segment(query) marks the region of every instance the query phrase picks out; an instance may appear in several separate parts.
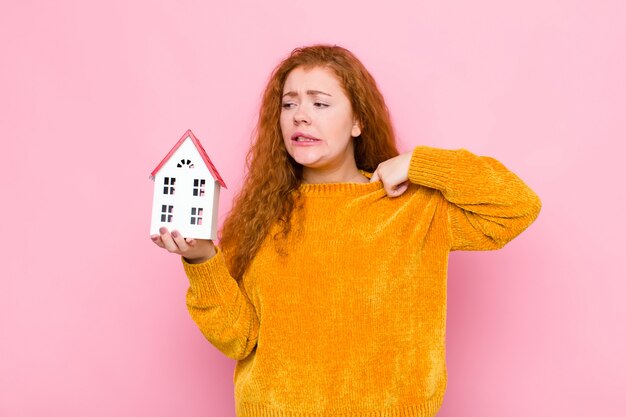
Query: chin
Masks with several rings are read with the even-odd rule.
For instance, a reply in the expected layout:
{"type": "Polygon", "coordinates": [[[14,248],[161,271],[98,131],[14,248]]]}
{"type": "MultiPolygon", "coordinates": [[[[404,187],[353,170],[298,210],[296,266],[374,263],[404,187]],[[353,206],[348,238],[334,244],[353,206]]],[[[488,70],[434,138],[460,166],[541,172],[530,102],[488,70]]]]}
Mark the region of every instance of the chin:
{"type": "Polygon", "coordinates": [[[311,160],[305,159],[299,158],[301,159],[297,159],[293,158],[297,163],[303,167],[307,168],[311,168],[313,169],[321,167],[323,164],[318,163],[318,160],[311,160]]]}
{"type": "Polygon", "coordinates": [[[305,167],[310,168],[317,168],[324,164],[323,163],[318,156],[312,155],[300,155],[296,153],[291,155],[295,162],[305,167]]]}

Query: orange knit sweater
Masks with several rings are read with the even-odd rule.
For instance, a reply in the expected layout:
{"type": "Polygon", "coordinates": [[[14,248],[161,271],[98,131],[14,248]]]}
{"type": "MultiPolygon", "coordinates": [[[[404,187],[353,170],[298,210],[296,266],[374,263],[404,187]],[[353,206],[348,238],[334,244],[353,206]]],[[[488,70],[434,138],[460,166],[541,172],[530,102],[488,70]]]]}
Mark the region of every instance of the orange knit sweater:
{"type": "Polygon", "coordinates": [[[187,304],[190,314],[208,340],[225,355],[238,361],[234,373],[236,412],[239,417],[413,417],[434,416],[442,404],[447,378],[445,359],[446,289],[448,255],[451,250],[490,250],[500,248],[533,223],[541,208],[539,197],[514,174],[493,158],[477,156],[466,150],[450,150],[421,146],[414,148],[408,176],[412,184],[400,198],[387,197],[381,182],[365,183],[303,184],[300,188],[303,208],[293,212],[293,229],[284,244],[287,256],[276,253],[281,241],[267,238],[239,284],[230,275],[220,248],[216,256],[202,264],[183,263],[190,282],[187,304]]]}

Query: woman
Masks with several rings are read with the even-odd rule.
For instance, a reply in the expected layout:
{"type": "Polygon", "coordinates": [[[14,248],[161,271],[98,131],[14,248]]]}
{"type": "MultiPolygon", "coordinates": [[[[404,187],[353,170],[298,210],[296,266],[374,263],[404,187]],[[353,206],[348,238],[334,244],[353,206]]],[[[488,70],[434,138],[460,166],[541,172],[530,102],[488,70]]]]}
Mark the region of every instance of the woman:
{"type": "Polygon", "coordinates": [[[487,250],[500,248],[533,223],[542,205],[536,194],[497,160],[476,155],[464,149],[450,150],[421,146],[398,156],[388,110],[373,78],[353,54],[341,47],[319,45],[294,50],[274,71],[264,93],[255,141],[248,155],[248,170],[245,182],[222,229],[220,248],[205,240],[186,239],[175,231],[162,230],[151,238],[159,246],[181,256],[190,285],[187,297],[188,311],[208,340],[223,353],[238,361],[234,375],[237,416],[331,416],[347,413],[351,416],[434,416],[441,406],[446,385],[445,342],[447,256],[451,250],[487,250]]]}

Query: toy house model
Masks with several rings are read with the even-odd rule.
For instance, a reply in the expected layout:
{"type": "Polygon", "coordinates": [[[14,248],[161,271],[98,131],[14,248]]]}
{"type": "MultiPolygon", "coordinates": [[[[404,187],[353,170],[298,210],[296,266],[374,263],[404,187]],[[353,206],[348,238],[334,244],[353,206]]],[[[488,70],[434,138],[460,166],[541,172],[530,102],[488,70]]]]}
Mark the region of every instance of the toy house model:
{"type": "Polygon", "coordinates": [[[169,231],[178,230],[184,237],[189,238],[216,239],[217,235],[217,217],[220,187],[227,187],[215,168],[201,144],[191,131],[187,129],[185,133],[150,175],[150,179],[155,180],[150,234],[158,234],[160,227],[165,226],[169,231]]]}

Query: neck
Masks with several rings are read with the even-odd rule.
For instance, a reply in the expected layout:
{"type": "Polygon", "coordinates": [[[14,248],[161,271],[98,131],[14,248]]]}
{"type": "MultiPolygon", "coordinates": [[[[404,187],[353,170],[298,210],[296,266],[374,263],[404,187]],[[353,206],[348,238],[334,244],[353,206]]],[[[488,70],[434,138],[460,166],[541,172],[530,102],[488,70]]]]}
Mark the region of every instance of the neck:
{"type": "Polygon", "coordinates": [[[348,169],[318,169],[303,167],[303,183],[315,184],[322,183],[365,183],[369,182],[369,179],[363,175],[355,165],[348,169]]]}

